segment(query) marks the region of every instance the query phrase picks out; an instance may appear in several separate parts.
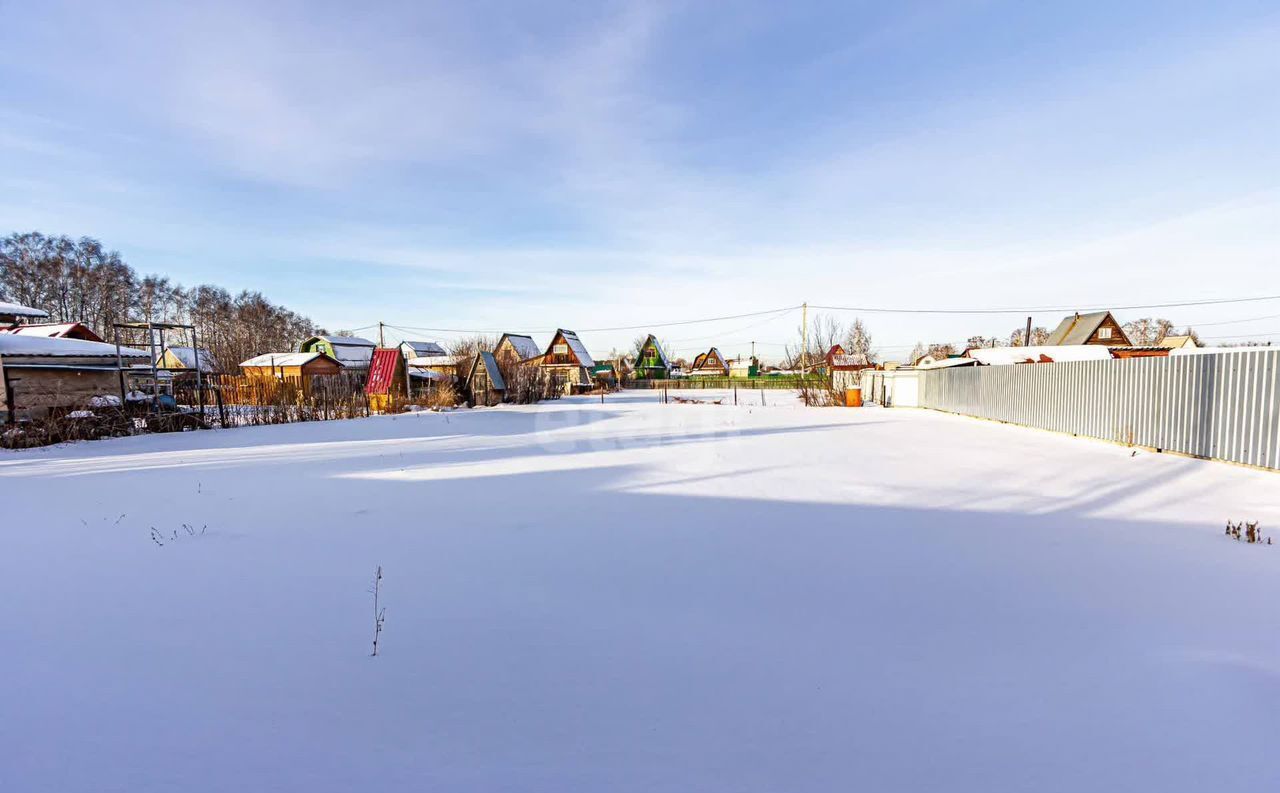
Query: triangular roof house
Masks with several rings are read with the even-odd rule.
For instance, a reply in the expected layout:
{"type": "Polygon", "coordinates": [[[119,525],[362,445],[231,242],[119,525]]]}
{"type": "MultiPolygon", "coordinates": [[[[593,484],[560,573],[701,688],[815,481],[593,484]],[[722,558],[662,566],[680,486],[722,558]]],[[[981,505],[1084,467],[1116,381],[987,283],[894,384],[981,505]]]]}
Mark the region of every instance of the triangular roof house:
{"type": "Polygon", "coordinates": [[[575,332],[564,329],[558,329],[540,359],[539,366],[551,372],[560,379],[564,393],[571,393],[576,389],[589,388],[592,384],[590,371],[596,364],[575,332]]]}
{"type": "Polygon", "coordinates": [[[1109,311],[1101,311],[1064,317],[1042,346],[1062,346],[1092,344],[1107,346],[1132,346],[1125,332],[1109,311]]]}
{"type": "Polygon", "coordinates": [[[641,379],[664,379],[670,377],[671,364],[659,341],[654,334],[649,334],[642,345],[634,360],[633,369],[635,377],[641,379]]]}
{"type": "Polygon", "coordinates": [[[716,347],[712,347],[706,353],[699,355],[694,364],[692,374],[706,376],[728,376],[730,371],[729,365],[716,347]]]}

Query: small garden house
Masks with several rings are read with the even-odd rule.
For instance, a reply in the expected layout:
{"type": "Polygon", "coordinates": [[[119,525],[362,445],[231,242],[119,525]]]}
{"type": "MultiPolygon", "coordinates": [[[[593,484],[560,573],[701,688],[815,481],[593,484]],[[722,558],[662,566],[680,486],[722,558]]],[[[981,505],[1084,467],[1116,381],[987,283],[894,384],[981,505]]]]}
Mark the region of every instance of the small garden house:
{"type": "Polygon", "coordinates": [[[649,334],[642,345],[636,357],[633,369],[635,379],[666,379],[670,377],[672,367],[660,343],[654,334],[649,334]]]}

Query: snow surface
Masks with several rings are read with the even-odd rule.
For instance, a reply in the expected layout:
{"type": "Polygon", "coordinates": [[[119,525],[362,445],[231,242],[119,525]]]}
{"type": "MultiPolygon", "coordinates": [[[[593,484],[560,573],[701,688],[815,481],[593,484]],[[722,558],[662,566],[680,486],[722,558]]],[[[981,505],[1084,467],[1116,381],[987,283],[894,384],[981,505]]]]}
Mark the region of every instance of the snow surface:
{"type": "Polygon", "coordinates": [[[540,405],[150,436],[0,454],[5,521],[0,549],[0,790],[7,791],[754,791],[1276,791],[1280,776],[1272,749],[1280,723],[1280,546],[1245,546],[1222,536],[1228,517],[1280,528],[1278,475],[913,409],[801,409],[790,392],[764,391],[766,405],[661,404],[657,392],[564,399],[540,405]],[[384,566],[382,655],[372,659],[371,576],[384,566]]]}

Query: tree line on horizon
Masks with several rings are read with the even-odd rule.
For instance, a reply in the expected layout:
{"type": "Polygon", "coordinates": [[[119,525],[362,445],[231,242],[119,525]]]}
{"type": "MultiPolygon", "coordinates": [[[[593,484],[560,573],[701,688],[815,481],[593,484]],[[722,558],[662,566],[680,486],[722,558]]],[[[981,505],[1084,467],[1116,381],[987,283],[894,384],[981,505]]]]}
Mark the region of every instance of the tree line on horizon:
{"type": "MultiPolygon", "coordinates": [[[[247,290],[234,294],[215,283],[186,287],[158,274],[141,275],[118,254],[91,237],[52,236],[34,232],[13,233],[0,240],[0,299],[47,310],[51,322],[82,322],[110,342],[115,322],[167,322],[195,325],[200,347],[207,350],[222,368],[232,371],[238,363],[262,352],[292,350],[300,339],[321,332],[310,319],[273,302],[259,292],[247,290]]],[[[189,345],[189,338],[165,340],[177,346],[189,345]]]]}

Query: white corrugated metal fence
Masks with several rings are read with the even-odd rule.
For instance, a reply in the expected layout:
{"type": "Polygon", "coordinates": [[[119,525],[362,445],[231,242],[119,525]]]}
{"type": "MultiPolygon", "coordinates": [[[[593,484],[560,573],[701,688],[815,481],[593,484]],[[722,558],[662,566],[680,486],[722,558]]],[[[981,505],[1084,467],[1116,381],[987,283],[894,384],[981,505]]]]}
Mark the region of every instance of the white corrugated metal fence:
{"type": "Polygon", "coordinates": [[[1276,469],[1280,469],[1280,349],[1243,352],[1111,360],[958,368],[920,372],[919,406],[1107,440],[1276,469]]]}

